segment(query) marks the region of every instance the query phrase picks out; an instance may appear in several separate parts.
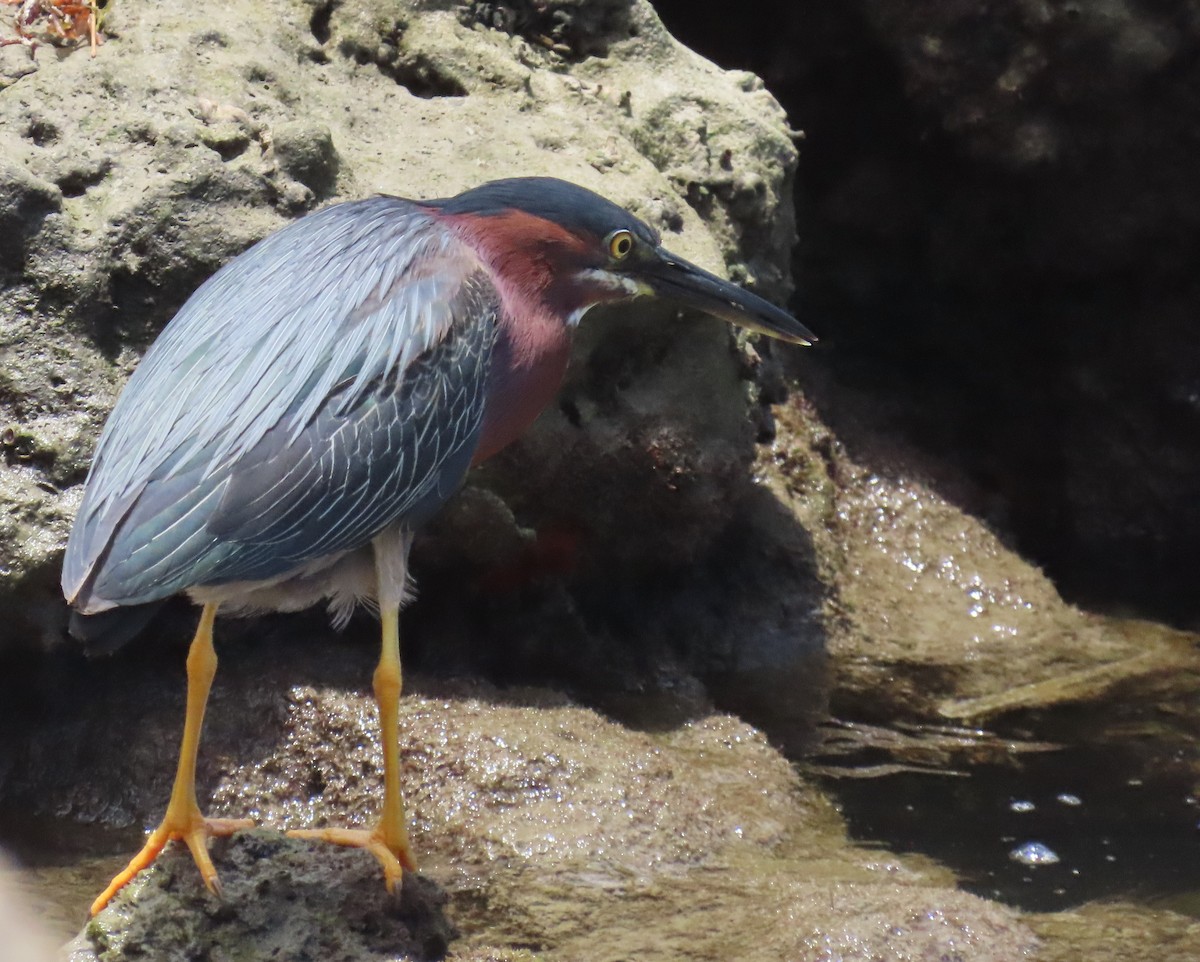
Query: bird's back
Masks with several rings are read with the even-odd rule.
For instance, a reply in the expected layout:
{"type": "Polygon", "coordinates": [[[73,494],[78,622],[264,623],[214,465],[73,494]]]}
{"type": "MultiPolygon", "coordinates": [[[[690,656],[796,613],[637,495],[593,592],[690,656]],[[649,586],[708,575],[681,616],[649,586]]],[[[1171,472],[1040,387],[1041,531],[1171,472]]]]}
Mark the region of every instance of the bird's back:
{"type": "Polygon", "coordinates": [[[273,578],[313,560],[362,545],[391,522],[435,510],[461,480],[477,443],[497,308],[496,291],[473,253],[416,203],[381,197],[331,207],[285,227],[225,266],[196,292],[152,346],[125,388],[102,434],[64,560],[63,591],[78,609],[87,612],[156,600],[190,587],[273,578]]]}

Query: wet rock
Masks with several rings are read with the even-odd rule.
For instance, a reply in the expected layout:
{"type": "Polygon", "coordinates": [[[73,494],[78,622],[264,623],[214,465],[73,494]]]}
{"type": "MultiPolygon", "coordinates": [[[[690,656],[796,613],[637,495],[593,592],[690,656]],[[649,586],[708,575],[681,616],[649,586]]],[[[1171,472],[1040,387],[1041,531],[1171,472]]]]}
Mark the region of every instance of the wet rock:
{"type": "MultiPolygon", "coordinates": [[[[544,870],[587,867],[595,883],[656,874],[669,864],[699,864],[732,843],[747,844],[769,851],[780,846],[799,801],[789,767],[756,732],[728,717],[706,718],[666,738],[624,729],[551,693],[531,692],[525,704],[486,698],[405,699],[401,755],[405,766],[426,774],[406,794],[423,861],[467,875],[493,863],[533,860],[544,870]],[[700,793],[706,771],[711,774],[708,792],[700,793]]],[[[214,794],[213,811],[248,810],[267,824],[317,828],[330,822],[366,825],[378,804],[381,776],[373,705],[358,694],[292,689],[285,736],[270,753],[223,775],[214,794]]],[[[804,807],[822,807],[810,794],[804,807]]]]}
{"type": "MultiPolygon", "coordinates": [[[[369,824],[379,804],[381,786],[374,705],[364,690],[371,652],[306,643],[300,638],[291,665],[281,664],[264,645],[232,650],[220,678],[203,757],[212,814],[251,814],[268,827],[213,844],[226,895],[220,902],[204,891],[187,853],[174,849],[121,893],[74,942],[72,960],[168,957],[199,945],[215,953],[246,945],[300,957],[317,949],[333,960],[436,956],[447,937],[457,957],[506,959],[523,947],[543,958],[748,959],[818,958],[936,957],[966,945],[979,960],[1031,958],[1036,940],[1013,912],[953,890],[944,872],[918,859],[902,859],[849,845],[830,802],[803,782],[758,731],[729,716],[700,712],[693,721],[658,733],[625,728],[550,691],[528,689],[503,693],[482,685],[418,683],[422,691],[401,700],[404,792],[422,874],[405,880],[406,894],[397,906],[385,893],[377,865],[369,855],[280,837],[281,827],[369,824]],[[320,684],[295,684],[296,668],[321,678],[320,684]]],[[[99,732],[93,790],[130,799],[138,820],[161,807],[166,788],[153,779],[125,782],[129,756],[167,755],[158,727],[177,722],[181,691],[168,704],[134,707],[139,734],[115,733],[113,742],[85,705],[78,721],[99,732]]],[[[81,812],[79,790],[43,780],[40,803],[81,812]]],[[[135,669],[121,681],[133,692],[146,685],[135,669]]]]}
{"type": "MultiPolygon", "coordinates": [[[[835,712],[857,718],[886,717],[985,719],[1004,714],[1082,702],[1178,703],[1179,723],[1169,745],[1187,744],[1190,728],[1189,691],[1200,668],[1194,636],[1155,626],[1089,615],[1064,602],[1044,574],[1008,547],[991,529],[940,495],[929,462],[903,445],[875,436],[868,416],[848,435],[857,451],[871,451],[864,460],[820,426],[799,399],[777,409],[779,432],[771,453],[760,458],[760,475],[815,536],[815,550],[834,587],[826,617],[835,712]]],[[[842,392],[844,424],[859,407],[851,392],[842,392]]]]}
{"type": "MultiPolygon", "coordinates": [[[[374,638],[338,642],[300,616],[280,621],[278,638],[218,627],[221,665],[210,705],[200,768],[200,796],[211,815],[254,816],[268,829],[213,845],[229,900],[224,906],[205,894],[187,854],[173,849],[84,931],[78,950],[114,945],[124,931],[137,933],[136,943],[166,955],[189,940],[220,944],[317,943],[381,958],[373,932],[392,932],[390,945],[429,945],[419,933],[459,930],[451,948],[465,958],[509,958],[522,946],[545,958],[728,959],[939,957],[969,947],[971,958],[1034,959],[1040,951],[1026,922],[1009,910],[955,890],[947,872],[919,859],[849,845],[833,805],[746,723],[714,712],[701,691],[666,717],[646,717],[641,727],[622,726],[556,692],[411,678],[401,711],[403,785],[413,839],[427,884],[409,915],[397,915],[370,855],[280,839],[282,827],[370,824],[381,798],[377,724],[368,686],[376,649],[374,638]]],[[[54,824],[145,825],[157,820],[169,790],[183,701],[182,645],[153,657],[113,659],[57,675],[47,704],[22,702],[22,733],[0,729],[9,751],[0,762],[0,802],[34,820],[53,816],[54,824]]],[[[1065,952],[1084,936],[1067,920],[1042,936],[1065,952]]],[[[129,837],[107,864],[115,872],[137,845],[129,837]]],[[[102,881],[77,896],[77,914],[102,881]]]]}
{"type": "Polygon", "coordinates": [[[325,853],[326,858],[314,858],[308,845],[271,832],[246,831],[216,846],[223,869],[223,896],[217,900],[198,883],[189,854],[178,851],[164,857],[153,877],[135,882],[136,891],[91,921],[64,952],[67,962],[128,959],[189,957],[316,958],[337,962],[376,958],[443,959],[451,939],[458,934],[442,912],[446,896],[432,883],[417,876],[406,881],[402,894],[390,899],[383,892],[373,864],[344,849],[325,853]]]}
{"type": "MultiPolygon", "coordinates": [[[[1119,3],[942,3],[935,0],[862,0],[821,6],[770,2],[735,17],[698,17],[688,0],[660,0],[656,7],[681,40],[724,65],[755,70],[807,134],[798,200],[805,225],[796,265],[803,307],[820,318],[826,360],[842,381],[873,395],[880,432],[905,435],[938,461],[968,474],[990,497],[985,516],[1041,565],[1074,601],[1111,610],[1133,609],[1194,627],[1200,608],[1194,585],[1200,515],[1194,495],[1200,476],[1197,388],[1200,359],[1190,332],[1200,301],[1196,272],[1200,194],[1194,175],[1200,30],[1194,17],[1152,0],[1119,3]]],[[[821,406],[834,432],[844,433],[835,405],[821,406]]]]}
{"type": "Polygon", "coordinates": [[[1144,952],[1147,945],[1153,945],[1156,957],[1173,962],[1186,962],[1200,954],[1200,924],[1193,915],[1173,912],[1167,909],[1149,910],[1144,906],[1121,902],[1086,906],[1074,912],[1029,917],[1030,924],[1044,940],[1044,948],[1038,958],[1044,962],[1066,962],[1078,958],[1086,958],[1100,962],[1116,962],[1144,952]]]}
{"type": "Polygon", "coordinates": [[[1005,498],[1019,541],[1073,592],[1102,605],[1116,598],[1157,606],[1186,623],[1198,613],[1192,579],[1200,521],[1193,493],[1200,475],[1195,393],[1200,357],[1185,333],[1200,297],[1193,270],[1200,210],[1189,137],[1200,116],[1193,92],[1200,33],[1196,23],[1148,2],[1102,6],[1021,4],[1003,10],[869,0],[860,6],[874,36],[887,46],[917,120],[961,159],[933,182],[943,197],[928,243],[936,299],[965,306],[917,335],[922,341],[941,341],[943,359],[961,358],[972,373],[948,378],[962,394],[973,395],[968,379],[983,388],[963,410],[965,434],[975,418],[1000,411],[987,444],[969,448],[967,463],[1005,498]],[[1022,329],[1039,333],[1017,353],[994,347],[1012,334],[1014,318],[1022,329]]]}

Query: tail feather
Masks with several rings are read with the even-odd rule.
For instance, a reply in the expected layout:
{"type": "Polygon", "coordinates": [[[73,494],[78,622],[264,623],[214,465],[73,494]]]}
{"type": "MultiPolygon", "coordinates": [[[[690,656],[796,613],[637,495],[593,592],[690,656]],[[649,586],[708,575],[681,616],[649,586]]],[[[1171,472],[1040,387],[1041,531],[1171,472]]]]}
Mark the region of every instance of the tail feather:
{"type": "Polygon", "coordinates": [[[165,599],[142,604],[116,607],[93,614],[83,614],[72,609],[68,629],[73,637],[82,642],[87,656],[101,656],[111,654],[139,635],[165,603],[165,599]]]}

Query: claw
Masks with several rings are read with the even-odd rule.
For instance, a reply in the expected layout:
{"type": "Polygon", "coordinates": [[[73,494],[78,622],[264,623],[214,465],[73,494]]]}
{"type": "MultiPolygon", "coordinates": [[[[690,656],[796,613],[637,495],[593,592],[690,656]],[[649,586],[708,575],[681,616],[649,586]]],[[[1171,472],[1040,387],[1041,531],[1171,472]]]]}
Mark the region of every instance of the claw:
{"type": "Polygon", "coordinates": [[[381,824],[370,830],[333,828],[304,830],[291,830],[286,833],[290,837],[317,840],[348,847],[360,848],[369,852],[378,860],[384,871],[386,887],[389,893],[394,893],[403,876],[405,870],[415,872],[418,866],[407,839],[406,833],[401,829],[399,836],[389,839],[387,830],[381,824]]]}
{"type": "Polygon", "coordinates": [[[228,836],[239,830],[255,826],[251,819],[205,819],[197,809],[174,814],[169,806],[163,821],[151,834],[142,848],[93,903],[89,914],[95,916],[110,902],[113,897],[141,871],[152,864],[170,840],[183,840],[189,849],[207,889],[215,895],[221,895],[220,881],[207,849],[208,838],[228,836]]]}

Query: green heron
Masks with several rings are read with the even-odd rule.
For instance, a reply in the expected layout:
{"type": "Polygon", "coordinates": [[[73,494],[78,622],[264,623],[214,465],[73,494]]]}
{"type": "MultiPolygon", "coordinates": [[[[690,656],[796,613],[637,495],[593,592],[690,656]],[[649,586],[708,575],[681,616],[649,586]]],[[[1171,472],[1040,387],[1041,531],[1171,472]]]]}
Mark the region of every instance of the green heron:
{"type": "Polygon", "coordinates": [[[620,207],[584,188],[549,177],[497,180],[447,199],[416,201],[385,196],[335,205],[294,222],[233,259],[194,293],[145,354],[105,425],[66,550],[62,585],[78,616],[118,608],[142,609],[182,591],[203,608],[187,659],[187,708],[177,771],[166,814],[143,848],[92,905],[94,915],[173,838],[186,842],[210,891],[220,891],[206,840],[251,824],[246,820],[205,819],[195,795],[195,765],[205,706],[217,662],[211,635],[216,614],[299,610],[324,600],[339,627],[360,602],[378,608],[383,650],[373,680],[382,731],[385,785],[381,817],[371,830],[331,829],[291,833],[364,848],[380,859],[389,890],[416,864],[407,838],[398,764],[398,703],[401,687],[398,616],[408,590],[408,557],[414,531],[450,498],[470,467],[512,442],[555,396],[567,365],[571,331],[595,305],[652,295],[794,343],[809,344],[815,337],[784,310],[663,250],[658,233],[620,207]]]}

